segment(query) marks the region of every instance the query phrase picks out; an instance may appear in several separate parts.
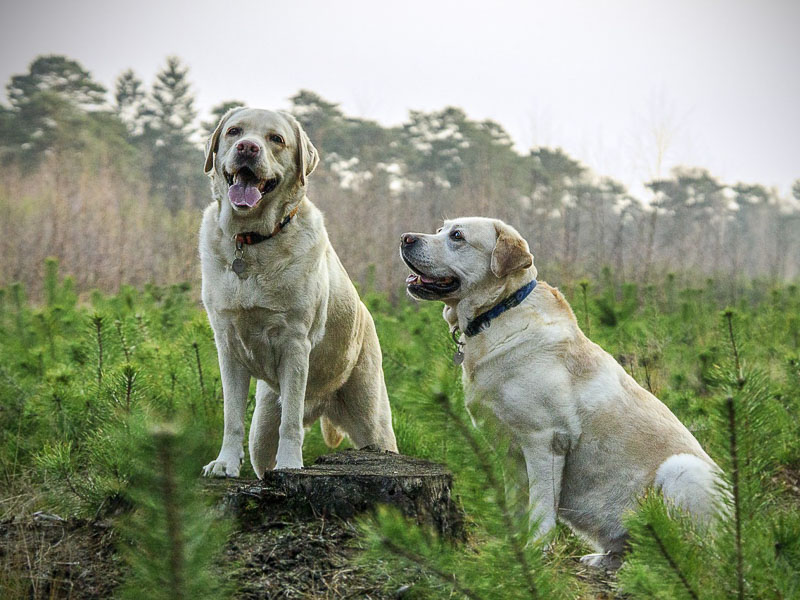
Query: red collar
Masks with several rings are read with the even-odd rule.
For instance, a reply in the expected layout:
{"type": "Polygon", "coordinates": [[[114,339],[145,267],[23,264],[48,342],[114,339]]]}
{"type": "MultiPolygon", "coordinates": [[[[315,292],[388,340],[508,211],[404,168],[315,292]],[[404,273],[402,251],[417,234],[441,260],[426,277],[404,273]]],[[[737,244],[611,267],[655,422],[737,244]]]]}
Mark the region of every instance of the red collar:
{"type": "Polygon", "coordinates": [[[283,229],[291,220],[295,216],[299,209],[299,204],[281,221],[277,224],[270,234],[264,235],[257,232],[245,232],[239,233],[234,236],[234,240],[239,244],[253,245],[260,243],[269,239],[280,233],[283,229]]]}

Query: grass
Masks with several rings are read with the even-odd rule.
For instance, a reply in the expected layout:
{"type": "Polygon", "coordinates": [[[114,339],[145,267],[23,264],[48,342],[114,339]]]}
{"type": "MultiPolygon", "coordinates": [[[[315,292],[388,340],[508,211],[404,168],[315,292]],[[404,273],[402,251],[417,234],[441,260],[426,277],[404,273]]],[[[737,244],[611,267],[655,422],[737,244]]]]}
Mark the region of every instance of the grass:
{"type": "MultiPolygon", "coordinates": [[[[190,285],[123,287],[115,294],[88,293],[80,302],[70,279],[61,277],[53,261],[44,268],[45,304],[32,306],[19,284],[0,291],[0,520],[42,511],[66,517],[99,518],[124,514],[143,503],[135,483],[140,479],[143,437],[129,432],[144,423],[192,424],[192,454],[179,459],[197,472],[218,453],[222,431],[222,392],[212,332],[190,285]]],[[[642,288],[630,283],[616,288],[607,272],[596,281],[584,281],[562,288],[592,339],[611,352],[636,380],[664,401],[729,473],[731,434],[738,435],[735,473],[744,498],[758,498],[758,506],[744,502],[732,556],[734,595],[750,598],[762,579],[752,571],[767,563],[752,562],[741,549],[770,558],[766,546],[796,530],[789,514],[798,509],[797,474],[800,469],[800,451],[795,418],[800,406],[800,296],[796,285],[768,285],[755,281],[737,290],[735,307],[724,313],[727,288],[710,279],[696,287],[676,289],[674,277],[642,288]],[[730,396],[744,409],[733,427],[718,407],[730,396]],[[748,460],[759,466],[766,477],[748,480],[748,460]],[[759,526],[774,529],[775,535],[753,540],[759,526]],[[759,407],[769,411],[769,419],[760,418],[759,407]]],[[[530,596],[592,596],[576,575],[575,557],[589,550],[576,538],[560,527],[547,560],[520,545],[524,527],[502,495],[513,491],[508,466],[470,425],[463,404],[459,369],[452,365],[453,346],[437,304],[390,303],[382,294],[366,293],[363,299],[374,316],[384,355],[384,367],[399,448],[404,453],[447,463],[456,475],[456,491],[471,518],[473,537],[467,549],[443,549],[430,539],[421,551],[410,538],[401,548],[414,548],[416,558],[439,553],[420,570],[423,581],[415,585],[417,597],[448,597],[454,587],[444,580],[464,560],[478,568],[511,570],[507,584],[498,584],[492,570],[478,571],[455,583],[463,596],[514,597],[514,589],[528,589],[530,596]]],[[[366,556],[383,564],[390,582],[392,570],[385,561],[409,562],[390,548],[415,533],[400,530],[390,514],[370,530],[380,542],[366,556]]],[[[317,424],[308,432],[303,452],[306,465],[327,451],[317,424]]],[[[646,597],[648,562],[635,561],[634,576],[622,580],[637,597],[646,597]]],[[[656,540],[670,539],[655,521],[641,524],[637,531],[657,530],[656,540]]],[[[674,597],[707,579],[679,581],[674,597]]],[[[242,477],[253,477],[246,457],[242,477]]],[[[783,581],[776,589],[795,589],[783,581]]],[[[2,584],[14,578],[4,572],[2,584]]],[[[253,407],[254,382],[248,409],[253,407]]]]}

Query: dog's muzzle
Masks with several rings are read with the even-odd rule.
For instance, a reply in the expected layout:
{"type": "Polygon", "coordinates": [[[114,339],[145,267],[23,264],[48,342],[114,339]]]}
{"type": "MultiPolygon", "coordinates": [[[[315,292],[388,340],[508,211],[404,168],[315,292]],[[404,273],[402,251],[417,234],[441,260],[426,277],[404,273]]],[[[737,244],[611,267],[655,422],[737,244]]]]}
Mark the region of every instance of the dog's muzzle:
{"type": "Polygon", "coordinates": [[[237,168],[233,173],[229,173],[225,168],[223,174],[228,184],[228,198],[233,206],[240,209],[250,209],[256,206],[262,198],[274,190],[278,185],[281,179],[277,176],[269,177],[260,177],[252,167],[245,164],[237,168]]]}
{"type": "Polygon", "coordinates": [[[407,290],[412,296],[428,300],[435,300],[443,298],[457,290],[460,286],[460,280],[456,277],[450,275],[442,276],[436,276],[425,273],[427,269],[419,266],[419,261],[414,255],[419,247],[420,237],[414,234],[406,233],[401,236],[400,255],[412,272],[406,279],[407,290]]]}

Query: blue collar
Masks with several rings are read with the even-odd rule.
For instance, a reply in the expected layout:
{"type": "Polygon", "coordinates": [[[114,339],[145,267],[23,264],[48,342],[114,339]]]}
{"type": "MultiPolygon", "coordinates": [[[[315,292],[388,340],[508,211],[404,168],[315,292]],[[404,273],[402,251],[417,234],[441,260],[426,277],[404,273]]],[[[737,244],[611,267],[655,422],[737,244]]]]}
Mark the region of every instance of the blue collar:
{"type": "Polygon", "coordinates": [[[533,280],[510,295],[490,309],[469,321],[464,332],[467,337],[471,337],[479,333],[484,329],[489,327],[491,320],[497,317],[506,311],[520,304],[534,289],[537,285],[536,279],[533,280]]]}

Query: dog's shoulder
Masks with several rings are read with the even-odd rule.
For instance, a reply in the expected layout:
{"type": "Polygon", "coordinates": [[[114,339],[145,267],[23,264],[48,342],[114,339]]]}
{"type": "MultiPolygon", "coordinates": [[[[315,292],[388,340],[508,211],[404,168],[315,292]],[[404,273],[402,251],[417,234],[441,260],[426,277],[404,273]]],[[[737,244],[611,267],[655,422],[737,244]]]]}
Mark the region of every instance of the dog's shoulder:
{"type": "Polygon", "coordinates": [[[577,323],[575,316],[567,300],[558,288],[550,285],[544,281],[539,281],[537,287],[540,291],[537,295],[537,299],[548,312],[566,317],[570,321],[577,323]]]}
{"type": "Polygon", "coordinates": [[[209,243],[222,232],[219,231],[219,207],[217,202],[212,202],[204,209],[199,232],[199,241],[202,254],[204,245],[209,243]]]}
{"type": "Polygon", "coordinates": [[[211,202],[203,211],[203,215],[201,223],[201,229],[209,226],[218,222],[219,214],[219,202],[211,202]]]}
{"type": "Polygon", "coordinates": [[[198,248],[204,284],[209,283],[206,279],[216,279],[221,275],[214,272],[219,271],[225,271],[226,257],[221,244],[223,234],[219,222],[219,205],[215,202],[208,205],[204,211],[200,227],[198,239],[198,248]]]}
{"type": "Polygon", "coordinates": [[[605,351],[586,337],[581,330],[573,311],[569,303],[559,289],[544,282],[539,282],[535,301],[537,309],[543,313],[550,330],[559,332],[551,338],[552,344],[551,349],[573,379],[578,380],[586,380],[592,377],[606,361],[606,355],[605,351]]]}

